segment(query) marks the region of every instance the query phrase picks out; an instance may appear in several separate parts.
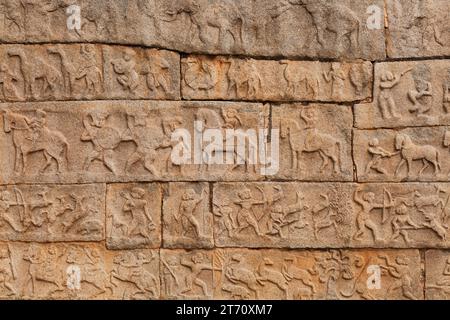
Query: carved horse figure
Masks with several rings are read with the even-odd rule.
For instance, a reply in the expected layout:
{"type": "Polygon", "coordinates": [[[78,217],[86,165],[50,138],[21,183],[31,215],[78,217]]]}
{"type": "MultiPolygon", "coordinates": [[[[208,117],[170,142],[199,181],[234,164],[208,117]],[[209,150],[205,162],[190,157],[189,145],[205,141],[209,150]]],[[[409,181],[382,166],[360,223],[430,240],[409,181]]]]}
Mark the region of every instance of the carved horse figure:
{"type": "Polygon", "coordinates": [[[282,119],[280,124],[281,132],[281,138],[288,138],[291,151],[292,169],[298,169],[302,167],[299,164],[299,159],[303,152],[311,153],[317,151],[322,159],[322,163],[320,169],[321,172],[328,166],[330,159],[333,164],[333,169],[335,173],[339,173],[341,170],[341,153],[342,149],[341,142],[329,134],[320,133],[316,128],[307,128],[302,130],[297,122],[292,119],[282,119]]]}
{"type": "Polygon", "coordinates": [[[8,133],[12,132],[12,138],[15,151],[15,160],[14,169],[16,173],[23,173],[26,167],[28,155],[32,153],[42,151],[46,159],[45,165],[38,172],[43,173],[47,167],[51,165],[52,159],[56,160],[58,173],[61,173],[62,167],[67,168],[68,164],[68,143],[66,138],[61,132],[54,130],[50,130],[44,125],[39,136],[35,140],[32,138],[33,134],[33,130],[29,125],[33,122],[27,117],[11,111],[7,111],[3,114],[4,126],[4,132],[8,133]]]}
{"type": "Polygon", "coordinates": [[[412,163],[415,160],[422,160],[423,165],[418,174],[421,175],[425,169],[429,167],[430,163],[434,166],[434,176],[438,173],[441,168],[439,161],[439,151],[435,147],[428,145],[418,145],[414,144],[409,136],[405,134],[400,133],[395,136],[395,146],[396,150],[399,150],[402,158],[398,165],[396,169],[395,174],[397,176],[401,168],[406,161],[407,167],[407,172],[408,176],[410,175],[412,163]]]}

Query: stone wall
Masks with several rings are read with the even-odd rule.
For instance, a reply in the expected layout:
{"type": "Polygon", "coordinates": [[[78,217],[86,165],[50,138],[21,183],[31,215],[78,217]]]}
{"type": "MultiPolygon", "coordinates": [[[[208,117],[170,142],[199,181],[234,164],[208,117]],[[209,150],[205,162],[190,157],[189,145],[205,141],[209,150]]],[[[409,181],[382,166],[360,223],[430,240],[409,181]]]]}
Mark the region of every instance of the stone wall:
{"type": "Polygon", "coordinates": [[[434,0],[52,0],[0,0],[0,299],[450,299],[450,52],[450,1],[434,0]],[[216,163],[199,163],[195,155],[182,163],[174,161],[174,154],[199,147],[204,151],[214,145],[216,163]],[[247,147],[256,147],[256,164],[234,149],[234,142],[224,138],[231,129],[247,147]],[[271,172],[261,159],[279,143],[278,153],[266,159],[278,168],[271,172]],[[212,144],[206,135],[211,128],[224,135],[212,144]],[[183,140],[178,133],[185,132],[191,139],[183,140]]]}

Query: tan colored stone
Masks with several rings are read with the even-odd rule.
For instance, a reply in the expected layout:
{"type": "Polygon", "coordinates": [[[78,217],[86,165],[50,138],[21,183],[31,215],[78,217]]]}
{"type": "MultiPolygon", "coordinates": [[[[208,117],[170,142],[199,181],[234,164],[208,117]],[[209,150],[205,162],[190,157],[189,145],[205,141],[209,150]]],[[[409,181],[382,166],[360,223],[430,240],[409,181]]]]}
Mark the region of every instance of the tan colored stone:
{"type": "Polygon", "coordinates": [[[419,252],[415,250],[362,250],[298,251],[231,249],[217,249],[214,254],[214,267],[221,270],[214,272],[214,299],[369,299],[423,299],[423,286],[421,278],[421,268],[419,252]],[[376,271],[380,276],[379,290],[372,286],[376,271]]]}
{"type": "Polygon", "coordinates": [[[448,154],[449,138],[448,127],[438,126],[430,127],[407,128],[400,130],[381,129],[375,130],[354,130],[353,154],[356,167],[358,181],[362,182],[367,181],[449,181],[450,162],[448,160],[448,154]]]}
{"type": "Polygon", "coordinates": [[[322,183],[242,183],[223,183],[215,184],[213,192],[215,242],[218,247],[262,247],[308,248],[312,247],[323,248],[349,246],[354,230],[354,218],[351,200],[354,184],[322,183]]]}
{"type": "Polygon", "coordinates": [[[210,198],[209,185],[206,183],[183,183],[169,183],[164,193],[163,216],[163,246],[167,248],[212,248],[214,243],[213,236],[213,216],[210,209],[210,198]]]}
{"type": "Polygon", "coordinates": [[[448,1],[436,0],[388,0],[386,3],[388,26],[386,37],[387,43],[387,53],[389,57],[401,58],[406,57],[423,57],[442,56],[450,54],[450,27],[449,20],[450,4],[448,1]]]}
{"type": "Polygon", "coordinates": [[[314,104],[306,106],[298,104],[285,104],[272,107],[272,128],[280,129],[280,170],[274,177],[288,180],[349,181],[353,181],[353,167],[351,149],[353,117],[351,107],[336,105],[318,105],[314,104]]]}
{"type": "Polygon", "coordinates": [[[87,44],[73,45],[50,44],[48,45],[0,45],[0,55],[2,62],[0,77],[3,86],[0,95],[0,101],[29,101],[105,99],[179,99],[179,80],[180,59],[177,53],[164,50],[129,48],[125,47],[87,44]]]}
{"type": "Polygon", "coordinates": [[[41,3],[26,3],[23,7],[14,1],[8,0],[0,33],[1,42],[47,42],[51,41],[64,42],[101,42],[155,46],[187,52],[199,52],[215,54],[244,54],[260,56],[299,56],[331,58],[362,58],[370,60],[385,58],[385,44],[383,22],[384,2],[380,0],[368,0],[358,1],[346,0],[331,2],[327,0],[276,0],[227,2],[200,0],[181,1],[177,0],[132,0],[128,1],[88,0],[78,1],[81,21],[81,29],[68,28],[76,15],[76,11],[66,12],[71,2],[41,3]],[[375,29],[369,29],[366,22],[372,16],[368,9],[372,5],[377,6],[380,23],[375,29]]]}
{"type": "Polygon", "coordinates": [[[423,61],[385,62],[375,64],[375,75],[374,98],[373,103],[355,105],[355,121],[357,127],[362,128],[398,127],[411,126],[450,125],[450,60],[425,60],[423,61]]]}
{"type": "MultiPolygon", "coordinates": [[[[237,165],[211,164],[194,164],[194,157],[187,164],[175,165],[171,160],[171,155],[174,145],[179,147],[183,144],[178,140],[171,142],[171,135],[177,128],[187,130],[191,136],[191,141],[193,146],[195,120],[203,122],[204,128],[219,128],[225,137],[225,128],[243,129],[243,138],[247,129],[257,130],[267,128],[269,108],[260,104],[216,102],[212,103],[204,102],[96,101],[94,102],[57,102],[14,104],[8,103],[0,105],[2,116],[3,129],[0,135],[0,145],[3,151],[0,157],[0,184],[25,182],[29,183],[116,182],[164,180],[213,180],[262,179],[259,168],[246,162],[237,165]],[[236,122],[229,114],[239,117],[240,121],[236,122]],[[41,157],[48,154],[47,162],[41,157]],[[31,129],[40,125],[43,129],[31,129]]],[[[232,153],[224,156],[234,158],[236,152],[232,153]]],[[[221,149],[227,150],[225,142],[221,149]]]]}
{"type": "Polygon", "coordinates": [[[113,251],[106,251],[103,245],[95,244],[52,244],[48,245],[19,243],[0,243],[0,254],[2,263],[5,263],[5,280],[0,290],[0,297],[5,298],[36,299],[152,299],[159,298],[159,253],[155,250],[113,251]]]}
{"type": "Polygon", "coordinates": [[[191,100],[199,99],[242,100],[287,101],[331,101],[342,102],[366,99],[371,96],[372,78],[372,66],[370,62],[343,63],[337,62],[332,63],[312,61],[268,60],[240,59],[224,57],[196,56],[189,56],[182,59],[182,92],[183,98],[191,100]]]}
{"type": "Polygon", "coordinates": [[[426,299],[431,300],[446,300],[450,299],[450,251],[434,250],[428,250],[425,254],[425,268],[426,278],[425,287],[426,291],[425,295],[426,299]]]}
{"type": "Polygon", "coordinates": [[[161,243],[161,215],[162,191],[159,184],[151,184],[137,183],[135,184],[109,184],[107,191],[107,222],[106,227],[107,237],[106,239],[107,247],[113,249],[124,249],[143,248],[147,247],[154,248],[158,248],[161,243]]]}
{"type": "Polygon", "coordinates": [[[450,233],[447,227],[449,220],[450,183],[370,183],[357,185],[352,196],[354,211],[354,230],[351,245],[353,247],[415,248],[429,248],[450,247],[449,237],[450,233]]]}
{"type": "Polygon", "coordinates": [[[213,296],[213,251],[197,250],[192,251],[178,250],[166,250],[162,249],[160,253],[161,297],[163,299],[211,299],[213,296]]]}
{"type": "Polygon", "coordinates": [[[43,242],[66,241],[99,241],[104,239],[105,201],[105,185],[101,184],[83,185],[15,185],[0,187],[0,240],[7,241],[28,241],[43,242]]]}

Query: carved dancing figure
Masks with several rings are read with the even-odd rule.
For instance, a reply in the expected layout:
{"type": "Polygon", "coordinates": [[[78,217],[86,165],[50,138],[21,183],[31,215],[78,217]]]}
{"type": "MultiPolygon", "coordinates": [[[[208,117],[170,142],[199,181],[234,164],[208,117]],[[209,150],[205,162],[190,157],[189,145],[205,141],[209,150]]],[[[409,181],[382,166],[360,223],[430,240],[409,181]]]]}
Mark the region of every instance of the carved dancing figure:
{"type": "Polygon", "coordinates": [[[124,90],[129,91],[131,94],[135,94],[137,89],[139,85],[139,75],[136,69],[135,55],[136,55],[135,51],[131,49],[125,49],[122,54],[122,58],[111,61],[115,73],[118,74],[117,78],[117,82],[122,86],[124,90]]]}
{"type": "Polygon", "coordinates": [[[137,187],[133,187],[130,192],[131,193],[122,192],[121,195],[126,200],[122,208],[124,213],[130,212],[132,217],[131,224],[128,230],[128,236],[132,237],[135,236],[141,236],[145,238],[150,238],[149,232],[155,229],[156,227],[150,214],[147,200],[144,198],[145,194],[145,190],[141,188],[137,187]]]}
{"type": "MultiPolygon", "coordinates": [[[[179,206],[178,215],[174,215],[176,223],[180,223],[183,227],[183,235],[187,234],[190,228],[193,228],[195,236],[199,238],[203,237],[200,224],[195,217],[195,213],[197,209],[200,204],[205,198],[207,193],[205,189],[202,190],[201,195],[196,197],[196,191],[190,188],[185,191],[183,195],[179,206]]],[[[201,215],[204,215],[203,211],[201,215]]]]}

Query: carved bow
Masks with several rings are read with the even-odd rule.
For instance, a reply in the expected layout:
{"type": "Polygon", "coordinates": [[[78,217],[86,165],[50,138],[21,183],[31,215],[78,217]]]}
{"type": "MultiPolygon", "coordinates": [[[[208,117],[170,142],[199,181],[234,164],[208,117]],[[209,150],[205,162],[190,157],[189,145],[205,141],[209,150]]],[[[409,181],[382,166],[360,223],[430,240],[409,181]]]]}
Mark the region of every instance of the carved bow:
{"type": "Polygon", "coordinates": [[[393,201],[392,194],[385,188],[383,188],[383,201],[382,220],[382,224],[383,224],[387,221],[388,217],[388,213],[389,213],[388,209],[392,206],[393,201]],[[389,202],[385,201],[388,200],[389,202]],[[386,196],[387,194],[387,198],[386,196]]]}

